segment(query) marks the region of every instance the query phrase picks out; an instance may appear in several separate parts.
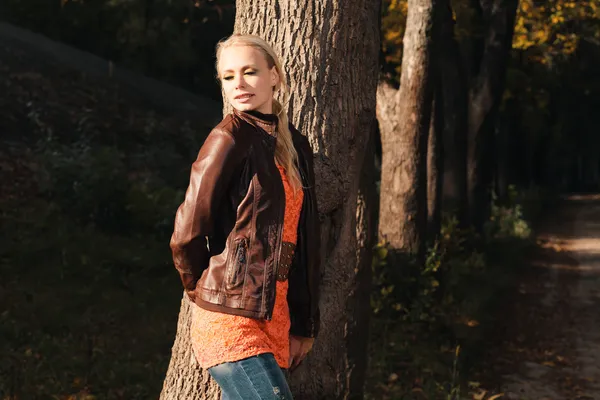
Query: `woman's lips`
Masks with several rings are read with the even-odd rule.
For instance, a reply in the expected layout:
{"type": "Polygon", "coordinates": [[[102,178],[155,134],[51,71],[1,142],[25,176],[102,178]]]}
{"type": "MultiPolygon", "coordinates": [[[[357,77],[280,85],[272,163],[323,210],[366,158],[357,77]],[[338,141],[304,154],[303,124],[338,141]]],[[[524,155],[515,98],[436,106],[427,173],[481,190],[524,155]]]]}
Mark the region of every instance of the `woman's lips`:
{"type": "Polygon", "coordinates": [[[243,103],[248,101],[255,95],[251,94],[242,94],[244,95],[239,95],[234,98],[239,102],[243,103]]]}

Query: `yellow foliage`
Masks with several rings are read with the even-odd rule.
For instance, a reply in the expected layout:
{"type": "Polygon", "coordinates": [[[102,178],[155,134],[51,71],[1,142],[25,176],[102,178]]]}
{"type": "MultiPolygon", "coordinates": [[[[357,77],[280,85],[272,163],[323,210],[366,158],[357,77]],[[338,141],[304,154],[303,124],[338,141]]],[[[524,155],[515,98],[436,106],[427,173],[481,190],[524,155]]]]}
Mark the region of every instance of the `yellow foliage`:
{"type": "Polygon", "coordinates": [[[390,42],[397,43],[400,39],[401,41],[400,32],[398,31],[387,31],[389,32],[385,32],[384,39],[385,41],[390,42]]]}
{"type": "Polygon", "coordinates": [[[393,66],[399,77],[399,72],[402,58],[403,40],[408,9],[408,0],[382,0],[382,46],[385,56],[386,62],[393,66]]]}
{"type": "MultiPolygon", "coordinates": [[[[548,0],[544,1],[534,0],[520,0],[516,17],[512,48],[522,51],[529,61],[542,65],[553,66],[556,60],[567,57],[575,52],[582,37],[600,39],[600,0],[548,0]]],[[[382,0],[382,46],[386,61],[399,76],[403,49],[403,39],[408,8],[408,0],[382,0]]],[[[456,23],[454,32],[458,40],[481,35],[482,29],[475,11],[468,0],[452,0],[452,12],[456,23]]]]}
{"type": "Polygon", "coordinates": [[[597,11],[600,7],[600,0],[547,0],[544,5],[539,5],[540,1],[532,0],[520,0],[513,41],[513,48],[521,50],[535,50],[530,52],[530,60],[544,64],[552,63],[554,59],[572,54],[576,49],[581,36],[572,33],[576,26],[578,32],[590,30],[587,34],[594,36],[598,35],[597,23],[600,19],[600,15],[597,11]]]}
{"type": "Polygon", "coordinates": [[[391,2],[387,9],[390,11],[399,11],[405,15],[407,14],[408,7],[408,3],[407,0],[391,0],[391,2]]]}

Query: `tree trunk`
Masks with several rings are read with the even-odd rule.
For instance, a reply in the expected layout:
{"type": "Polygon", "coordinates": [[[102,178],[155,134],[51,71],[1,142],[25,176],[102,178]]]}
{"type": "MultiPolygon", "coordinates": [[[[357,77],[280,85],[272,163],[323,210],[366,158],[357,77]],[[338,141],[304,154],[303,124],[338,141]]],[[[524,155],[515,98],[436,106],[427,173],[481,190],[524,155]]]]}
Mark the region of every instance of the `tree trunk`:
{"type": "Polygon", "coordinates": [[[441,209],[443,192],[444,160],[443,134],[444,128],[444,103],[442,85],[440,62],[441,45],[444,45],[441,31],[444,14],[440,7],[444,7],[444,0],[439,0],[435,4],[434,20],[433,24],[434,40],[431,59],[431,78],[433,94],[427,149],[427,202],[428,206],[427,229],[427,243],[432,244],[437,240],[441,229],[441,209]]]}
{"type": "MultiPolygon", "coordinates": [[[[370,263],[369,252],[359,247],[370,242],[364,196],[358,206],[359,180],[369,136],[374,129],[379,40],[378,23],[380,3],[363,0],[307,2],[301,4],[290,0],[237,0],[235,32],[257,34],[272,44],[281,58],[289,79],[291,90],[288,112],[291,120],[309,139],[315,153],[316,192],[322,224],[322,248],[321,331],[309,356],[291,376],[291,385],[295,400],[344,399],[361,398],[365,364],[366,335],[360,334],[368,310],[369,299],[368,282],[370,263]]],[[[203,399],[216,398],[212,391],[204,390],[205,394],[188,395],[207,373],[193,368],[193,360],[175,347],[168,376],[174,376],[169,385],[180,382],[179,387],[169,391],[162,399],[203,399]]],[[[190,346],[186,324],[180,323],[176,343],[186,348],[190,346]]]]}
{"type": "Polygon", "coordinates": [[[160,396],[160,400],[181,400],[220,399],[220,390],[217,384],[212,379],[207,371],[201,369],[197,363],[191,347],[190,334],[192,304],[188,299],[187,295],[184,292],[179,315],[177,333],[174,344],[172,348],[172,355],[166,376],[160,396]]]}
{"type": "Polygon", "coordinates": [[[467,161],[467,130],[468,92],[466,72],[458,43],[455,36],[452,12],[449,0],[439,3],[441,34],[438,54],[443,102],[443,119],[444,173],[444,186],[443,193],[444,209],[455,212],[461,227],[465,228],[469,225],[468,216],[467,161]]]}
{"type": "MultiPolygon", "coordinates": [[[[502,118],[497,120],[495,130],[496,142],[495,157],[496,161],[495,166],[495,177],[494,181],[495,193],[500,204],[507,204],[509,200],[509,164],[511,155],[510,150],[509,138],[510,132],[510,124],[506,115],[502,118]]],[[[535,151],[535,147],[531,147],[530,151],[532,155],[535,151]]],[[[533,182],[529,179],[527,179],[527,186],[533,182]]]]}
{"type": "Polygon", "coordinates": [[[441,95],[441,88],[437,87],[435,92],[435,96],[432,107],[430,126],[428,138],[427,159],[427,192],[428,214],[428,226],[427,241],[433,244],[439,235],[441,227],[441,217],[442,187],[444,172],[443,126],[443,99],[441,95]]]}
{"type": "Polygon", "coordinates": [[[518,0],[480,0],[480,6],[477,10],[484,27],[486,28],[480,53],[481,57],[475,61],[476,68],[471,79],[469,99],[468,138],[469,142],[468,153],[468,184],[469,202],[471,213],[471,222],[477,232],[482,232],[484,223],[489,215],[491,197],[490,192],[493,175],[493,138],[496,115],[500,105],[504,88],[507,63],[511,47],[518,0]]]}
{"type": "Polygon", "coordinates": [[[431,34],[433,22],[433,0],[409,0],[403,53],[400,89],[396,90],[386,83],[380,83],[378,90],[378,118],[380,125],[382,145],[382,166],[379,232],[381,239],[386,241],[396,251],[417,256],[418,262],[422,261],[424,256],[427,219],[427,205],[426,157],[432,95],[430,85],[431,34]]]}
{"type": "Polygon", "coordinates": [[[346,398],[363,399],[363,386],[366,376],[367,357],[369,330],[369,324],[371,311],[370,298],[372,271],[371,267],[373,255],[373,250],[377,237],[376,227],[378,211],[378,199],[375,184],[379,178],[376,174],[375,161],[375,144],[376,126],[374,126],[366,148],[364,164],[360,178],[360,183],[358,195],[357,217],[357,247],[356,262],[358,267],[355,271],[356,276],[352,278],[357,282],[349,304],[348,313],[355,316],[352,322],[347,329],[348,356],[349,364],[354,366],[347,376],[347,384],[352,395],[346,398]]]}

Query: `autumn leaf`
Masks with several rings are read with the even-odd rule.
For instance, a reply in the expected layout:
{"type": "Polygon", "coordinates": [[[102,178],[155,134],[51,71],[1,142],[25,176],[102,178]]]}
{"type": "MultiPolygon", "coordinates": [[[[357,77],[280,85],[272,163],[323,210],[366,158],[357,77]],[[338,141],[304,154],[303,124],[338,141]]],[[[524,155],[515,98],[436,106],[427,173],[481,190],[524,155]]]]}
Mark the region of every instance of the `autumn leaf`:
{"type": "Polygon", "coordinates": [[[546,362],[542,362],[542,365],[550,367],[554,367],[556,366],[554,362],[548,361],[544,361],[546,362]]]}

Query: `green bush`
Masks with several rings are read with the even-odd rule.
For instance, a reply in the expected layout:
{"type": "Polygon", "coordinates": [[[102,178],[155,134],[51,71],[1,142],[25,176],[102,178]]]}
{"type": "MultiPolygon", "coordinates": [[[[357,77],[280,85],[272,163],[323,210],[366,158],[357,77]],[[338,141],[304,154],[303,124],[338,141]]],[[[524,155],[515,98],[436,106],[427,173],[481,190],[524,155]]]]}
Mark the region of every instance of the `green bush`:
{"type": "Polygon", "coordinates": [[[400,260],[400,265],[390,265],[389,256],[392,251],[385,243],[379,243],[375,248],[373,262],[373,287],[371,299],[373,314],[370,344],[371,348],[370,373],[368,380],[368,399],[412,399],[418,391],[430,398],[459,399],[468,389],[466,384],[473,367],[486,346],[487,334],[495,329],[495,310],[500,306],[503,291],[509,287],[518,267],[516,259],[521,253],[522,246],[515,246],[515,241],[527,246],[531,231],[529,224],[524,218],[520,201],[527,197],[532,204],[537,195],[518,196],[513,192],[510,204],[493,204],[493,214],[487,226],[484,246],[478,251],[469,242],[474,236],[470,230],[460,230],[456,217],[444,215],[440,237],[428,250],[425,265],[417,265],[413,259],[400,260]]]}
{"type": "Polygon", "coordinates": [[[92,148],[88,146],[83,145],[74,147],[58,146],[45,148],[41,150],[42,165],[41,188],[44,195],[60,206],[62,213],[77,220],[84,225],[92,224],[100,229],[114,232],[123,231],[130,225],[126,202],[129,186],[127,170],[118,151],[109,147],[92,148]]]}
{"type": "MultiPolygon", "coordinates": [[[[530,237],[531,233],[531,229],[529,224],[524,218],[523,206],[518,201],[518,194],[514,186],[509,186],[508,199],[507,204],[498,204],[495,197],[492,204],[491,211],[491,215],[489,220],[484,227],[485,233],[488,238],[505,239],[511,238],[526,239],[530,237]]],[[[535,191],[530,194],[533,195],[535,191]]]]}
{"type": "MultiPolygon", "coordinates": [[[[187,174],[183,170],[188,167],[187,158],[174,151],[160,153],[155,147],[134,149],[130,147],[127,139],[122,140],[122,144],[129,148],[129,154],[120,146],[93,143],[83,135],[79,140],[72,142],[55,137],[38,142],[36,152],[39,167],[35,178],[41,195],[49,201],[58,205],[62,214],[77,221],[83,226],[92,226],[104,232],[122,234],[144,233],[164,237],[171,229],[176,208],[183,198],[183,184],[187,179],[187,174]],[[166,183],[162,177],[174,176],[172,181],[182,186],[178,188],[166,183]]],[[[161,135],[161,131],[145,133],[151,136],[161,135]]],[[[190,137],[194,134],[184,127],[187,133],[190,137]]],[[[185,136],[178,139],[182,142],[186,141],[185,136]]]]}

